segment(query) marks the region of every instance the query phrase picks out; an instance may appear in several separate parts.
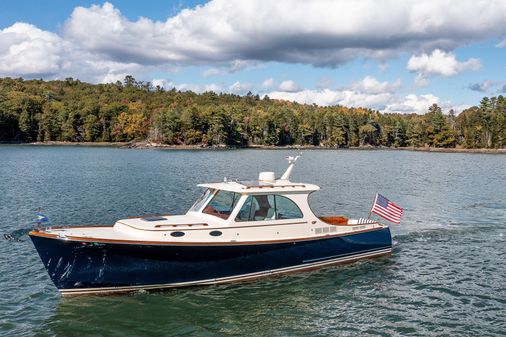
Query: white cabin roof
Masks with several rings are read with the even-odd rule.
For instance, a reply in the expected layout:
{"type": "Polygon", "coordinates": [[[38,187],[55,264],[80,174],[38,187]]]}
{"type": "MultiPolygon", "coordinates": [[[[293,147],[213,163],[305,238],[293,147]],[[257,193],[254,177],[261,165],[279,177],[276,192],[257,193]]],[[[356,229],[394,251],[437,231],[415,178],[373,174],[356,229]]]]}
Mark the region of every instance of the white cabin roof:
{"type": "Polygon", "coordinates": [[[222,190],[234,192],[242,194],[272,193],[308,193],[319,190],[321,188],[315,184],[297,183],[291,182],[287,180],[276,180],[273,182],[268,182],[257,180],[251,181],[233,181],[197,184],[201,187],[222,190]]]}
{"type": "Polygon", "coordinates": [[[288,193],[299,193],[308,194],[321,188],[315,184],[297,183],[291,182],[289,179],[295,163],[300,156],[301,155],[293,157],[291,156],[287,157],[289,164],[287,169],[280,179],[275,179],[275,173],[270,171],[260,172],[258,180],[243,180],[227,181],[211,183],[198,184],[198,186],[206,188],[229,191],[242,194],[254,194],[277,193],[287,194],[288,193]]]}

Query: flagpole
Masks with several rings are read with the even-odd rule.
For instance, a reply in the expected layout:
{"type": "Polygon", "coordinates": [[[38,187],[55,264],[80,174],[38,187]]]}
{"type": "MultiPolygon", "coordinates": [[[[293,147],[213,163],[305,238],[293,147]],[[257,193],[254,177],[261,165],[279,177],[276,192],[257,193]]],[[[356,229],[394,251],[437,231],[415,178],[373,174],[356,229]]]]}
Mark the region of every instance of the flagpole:
{"type": "Polygon", "coordinates": [[[370,211],[367,219],[370,219],[371,213],[372,215],[372,210],[374,206],[374,203],[375,205],[377,199],[378,193],[376,193],[373,203],[372,203],[370,211]]]}

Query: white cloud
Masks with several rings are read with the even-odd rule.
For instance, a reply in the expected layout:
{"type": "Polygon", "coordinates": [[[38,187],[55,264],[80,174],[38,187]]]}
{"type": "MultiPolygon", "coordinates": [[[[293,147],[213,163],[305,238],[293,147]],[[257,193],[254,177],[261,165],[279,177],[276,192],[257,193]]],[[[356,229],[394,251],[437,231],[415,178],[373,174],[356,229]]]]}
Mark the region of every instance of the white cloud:
{"type": "Polygon", "coordinates": [[[496,45],[496,47],[501,48],[506,47],[506,39],[503,40],[496,45]]]}
{"type": "Polygon", "coordinates": [[[78,48],[79,46],[67,41],[56,34],[42,30],[30,24],[22,23],[17,23],[0,31],[0,76],[21,76],[29,78],[42,78],[51,79],[55,78],[76,77],[82,80],[99,83],[113,82],[124,79],[125,75],[136,72],[149,70],[150,66],[142,66],[136,63],[114,61],[78,48]]]}
{"type": "Polygon", "coordinates": [[[275,99],[281,99],[308,104],[316,104],[325,106],[332,105],[340,105],[358,107],[363,107],[383,110],[392,100],[394,91],[402,85],[399,79],[392,83],[378,81],[375,77],[367,76],[360,81],[355,82],[346,88],[334,90],[328,88],[317,90],[299,90],[295,91],[281,90],[268,93],[268,96],[275,99]]]}
{"type": "Polygon", "coordinates": [[[335,84],[335,81],[332,79],[328,77],[323,77],[319,79],[318,80],[316,83],[316,88],[321,90],[329,88],[335,84]]]}
{"type": "Polygon", "coordinates": [[[434,103],[440,104],[445,109],[455,108],[448,102],[440,102],[439,98],[431,94],[418,95],[412,94],[405,96],[397,94],[395,91],[401,87],[401,81],[397,80],[393,82],[381,82],[370,75],[359,81],[352,83],[349,87],[341,89],[333,90],[326,88],[322,90],[304,90],[297,92],[274,91],[266,94],[271,98],[298,102],[304,104],[317,104],[323,106],[341,105],[351,107],[361,107],[374,109],[383,112],[414,113],[423,114],[427,112],[428,107],[434,103]]]}
{"type": "Polygon", "coordinates": [[[215,68],[210,68],[206,70],[202,73],[203,78],[204,77],[209,77],[221,75],[222,72],[219,69],[215,68]]]}
{"type": "Polygon", "coordinates": [[[435,75],[443,76],[447,77],[456,75],[464,71],[471,70],[478,70],[481,68],[481,64],[479,60],[474,57],[462,62],[457,60],[455,54],[437,49],[430,54],[423,53],[418,56],[411,56],[406,67],[409,71],[418,73],[420,76],[425,77],[435,75]]]}
{"type": "MultiPolygon", "coordinates": [[[[304,90],[296,93],[278,92],[271,92],[266,95],[273,99],[279,99],[298,102],[304,104],[316,104],[324,106],[342,105],[349,107],[358,107],[369,108],[389,113],[410,113],[425,114],[429,106],[435,103],[440,103],[439,98],[431,94],[421,95],[410,94],[404,97],[391,94],[392,93],[384,93],[370,94],[358,92],[351,90],[335,90],[326,89],[322,90],[304,90]]],[[[444,107],[451,107],[451,103],[445,103],[444,107]]]]}
{"type": "MultiPolygon", "coordinates": [[[[213,0],[192,9],[185,9],[161,22],[142,17],[134,21],[130,20],[110,3],[85,7],[76,7],[58,34],[41,30],[31,25],[19,23],[0,31],[0,71],[1,75],[55,77],[73,76],[90,81],[102,82],[133,71],[143,74],[154,69],[193,65],[207,65],[226,69],[231,72],[245,70],[264,62],[299,63],[333,67],[358,58],[378,59],[381,63],[406,51],[413,54],[411,69],[426,76],[453,74],[468,69],[475,69],[480,65],[478,60],[457,61],[450,51],[457,47],[472,43],[506,36],[506,1],[487,1],[461,0],[456,6],[453,0],[405,0],[400,3],[394,0],[317,0],[313,1],[261,0],[238,4],[228,0],[213,0]],[[434,54],[419,54],[433,49],[442,53],[441,61],[447,66],[439,67],[434,60],[434,54]]],[[[502,41],[497,46],[504,46],[506,42],[502,41]]]]}
{"type": "Polygon", "coordinates": [[[155,86],[155,89],[158,85],[161,88],[166,89],[174,87],[174,86],[169,84],[171,83],[164,79],[153,79],[151,82],[154,88],[155,86]]]}
{"type": "Polygon", "coordinates": [[[204,87],[204,91],[212,91],[216,93],[222,92],[223,90],[223,86],[220,84],[210,83],[212,84],[206,84],[204,87]]]}
{"type": "Polygon", "coordinates": [[[431,94],[419,95],[409,94],[409,95],[394,101],[387,105],[383,111],[386,112],[411,113],[423,114],[427,112],[429,107],[433,104],[439,104],[440,102],[439,98],[431,94]]]}
{"type": "Polygon", "coordinates": [[[353,83],[351,87],[354,91],[356,91],[368,94],[378,94],[387,92],[388,93],[392,92],[401,87],[402,84],[400,79],[397,79],[394,83],[384,82],[380,82],[375,77],[367,76],[360,81],[353,83]]]}
{"type": "Polygon", "coordinates": [[[414,80],[414,85],[417,87],[425,87],[429,84],[429,80],[426,78],[424,74],[419,74],[421,73],[417,74],[414,80]]]}
{"type": "Polygon", "coordinates": [[[159,86],[167,90],[174,89],[181,91],[192,91],[197,93],[201,93],[209,91],[213,91],[218,93],[224,91],[221,84],[212,83],[206,84],[184,83],[175,83],[171,81],[164,79],[153,79],[151,82],[154,87],[159,86]]]}
{"type": "Polygon", "coordinates": [[[315,104],[324,106],[337,105],[341,105],[353,107],[383,108],[390,99],[392,95],[390,93],[370,94],[363,93],[350,90],[338,90],[324,89],[322,90],[304,90],[296,92],[289,92],[279,91],[271,92],[267,94],[270,98],[294,101],[305,104],[315,104]]]}
{"type": "Polygon", "coordinates": [[[273,78],[269,78],[265,80],[264,80],[261,85],[261,88],[264,89],[269,89],[273,87],[274,83],[274,79],[273,78]]]}
{"type": "Polygon", "coordinates": [[[292,80],[285,80],[280,83],[278,87],[278,90],[284,92],[297,92],[302,90],[304,88],[303,87],[292,80]]]}
{"type": "Polygon", "coordinates": [[[249,83],[241,83],[237,81],[233,84],[229,86],[229,90],[233,93],[238,94],[244,94],[252,90],[252,85],[249,83]]]}
{"type": "Polygon", "coordinates": [[[80,79],[93,82],[106,83],[115,82],[118,80],[122,81],[126,75],[148,72],[151,67],[144,67],[138,64],[132,63],[124,63],[102,60],[93,55],[83,54],[79,54],[79,50],[76,51],[73,51],[76,56],[68,62],[69,65],[67,69],[61,69],[60,73],[60,77],[76,77],[80,79]]]}
{"type": "Polygon", "coordinates": [[[328,89],[322,90],[305,90],[297,92],[292,92],[274,91],[267,94],[270,98],[291,101],[293,101],[304,104],[313,104],[313,103],[324,106],[327,106],[339,104],[341,97],[341,92],[328,89]]]}
{"type": "MultiPolygon", "coordinates": [[[[129,72],[144,75],[150,71],[192,65],[205,65],[228,72],[243,71],[269,61],[308,64],[333,67],[358,58],[376,59],[383,63],[403,52],[415,54],[410,60],[409,70],[422,74],[419,82],[427,82],[427,77],[435,75],[450,76],[465,70],[475,70],[481,65],[477,59],[458,61],[450,51],[460,46],[495,38],[502,39],[506,36],[506,1],[489,1],[461,0],[457,7],[453,0],[405,0],[400,3],[393,0],[325,0],[303,1],[281,0],[259,0],[240,4],[225,0],[213,0],[192,9],[184,9],[163,21],[141,18],[131,21],[110,3],[85,7],[76,7],[58,34],[42,30],[30,24],[17,23],[0,31],[0,76],[20,76],[54,78],[70,76],[93,82],[109,81],[129,72]]],[[[496,45],[506,47],[506,39],[496,45]]]]}
{"type": "Polygon", "coordinates": [[[76,7],[63,27],[63,34],[64,38],[85,50],[101,54],[107,58],[126,63],[157,64],[170,60],[177,60],[181,58],[175,50],[171,52],[171,47],[167,48],[169,32],[164,28],[164,24],[145,18],[141,18],[133,23],[121,15],[120,11],[107,1],[103,6],[93,5],[88,8],[76,7]]]}
{"type": "Polygon", "coordinates": [[[87,8],[77,7],[64,27],[64,36],[87,49],[101,53],[117,60],[147,64],[174,62],[197,64],[204,63],[231,63],[231,70],[241,70],[249,66],[251,61],[274,61],[304,63],[322,66],[334,66],[358,57],[375,58],[382,60],[395,56],[401,51],[433,50],[437,48],[449,50],[465,44],[506,35],[506,3],[502,1],[484,1],[462,0],[457,7],[451,0],[437,0],[429,1],[405,0],[400,4],[393,0],[357,0],[352,2],[345,0],[321,0],[306,2],[260,0],[240,5],[224,0],[213,0],[203,5],[184,10],[164,21],[155,21],[145,18],[131,22],[109,3],[87,8]],[[101,27],[90,35],[90,27],[101,27]]]}
{"type": "Polygon", "coordinates": [[[56,74],[64,67],[66,62],[64,56],[69,46],[64,40],[54,33],[43,31],[30,24],[22,23],[17,23],[0,31],[0,75],[5,76],[36,76],[45,77],[56,74]]]}
{"type": "Polygon", "coordinates": [[[126,73],[121,73],[109,72],[104,76],[100,82],[103,83],[115,83],[118,81],[123,82],[124,78],[128,75],[130,74],[126,73]]]}

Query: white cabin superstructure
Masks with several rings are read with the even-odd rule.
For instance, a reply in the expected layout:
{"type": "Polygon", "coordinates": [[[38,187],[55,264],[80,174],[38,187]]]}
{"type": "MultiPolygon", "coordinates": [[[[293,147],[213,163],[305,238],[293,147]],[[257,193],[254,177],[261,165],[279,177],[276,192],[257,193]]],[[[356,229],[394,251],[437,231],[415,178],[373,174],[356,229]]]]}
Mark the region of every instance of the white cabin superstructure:
{"type": "Polygon", "coordinates": [[[94,240],[133,242],[152,242],[182,244],[211,244],[215,243],[287,241],[345,234],[386,227],[378,222],[353,220],[338,216],[318,217],[312,211],[308,200],[311,193],[320,190],[319,186],[313,184],[290,182],[289,177],[297,158],[289,157],[290,166],[280,179],[274,179],[274,172],[261,172],[258,180],[246,181],[228,181],[198,184],[206,190],[185,215],[159,215],[129,218],[119,220],[112,226],[71,227],[47,229],[47,233],[56,234],[61,237],[67,237],[94,240]]]}

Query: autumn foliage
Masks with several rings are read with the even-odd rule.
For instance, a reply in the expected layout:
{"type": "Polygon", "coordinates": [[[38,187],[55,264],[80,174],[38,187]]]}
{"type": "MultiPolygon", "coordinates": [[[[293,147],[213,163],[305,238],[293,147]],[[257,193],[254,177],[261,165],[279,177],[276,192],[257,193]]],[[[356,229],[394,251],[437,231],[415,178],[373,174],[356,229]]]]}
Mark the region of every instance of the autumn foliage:
{"type": "Polygon", "coordinates": [[[506,102],[503,96],[484,98],[478,105],[465,110],[457,115],[452,111],[444,113],[438,105],[429,106],[426,115],[410,114],[384,114],[368,109],[339,106],[324,107],[270,99],[249,93],[245,96],[207,92],[199,94],[190,91],[164,90],[149,83],[136,81],[132,76],[126,76],[125,81],[112,84],[89,84],[70,78],[60,81],[29,80],[6,78],[0,79],[0,141],[24,141],[117,142],[121,141],[144,140],[165,144],[246,146],[251,145],[311,145],[329,147],[374,146],[401,147],[427,147],[501,148],[506,146],[506,102]]]}

